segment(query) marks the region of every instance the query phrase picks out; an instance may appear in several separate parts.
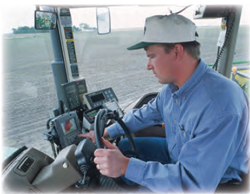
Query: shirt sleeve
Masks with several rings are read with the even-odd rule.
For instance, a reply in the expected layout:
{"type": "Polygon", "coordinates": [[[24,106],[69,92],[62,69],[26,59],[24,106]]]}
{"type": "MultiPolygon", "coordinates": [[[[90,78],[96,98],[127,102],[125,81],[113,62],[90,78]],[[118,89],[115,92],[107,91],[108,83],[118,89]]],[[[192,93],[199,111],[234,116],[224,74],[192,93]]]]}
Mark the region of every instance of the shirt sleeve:
{"type": "MultiPolygon", "coordinates": [[[[163,122],[161,116],[159,109],[160,103],[161,105],[160,97],[160,93],[159,93],[156,98],[152,100],[146,105],[139,109],[134,109],[128,112],[123,118],[123,120],[126,125],[130,131],[131,132],[135,132],[150,126],[162,123],[163,122]]],[[[111,138],[115,138],[125,134],[124,133],[124,132],[120,125],[117,122],[107,128],[107,130],[111,138]]]]}
{"type": "MultiPolygon", "coordinates": [[[[181,149],[177,164],[163,164],[156,162],[146,162],[133,158],[131,158],[126,171],[125,177],[143,186],[145,186],[155,192],[163,192],[172,191],[176,192],[199,191],[214,192],[221,179],[235,156],[237,154],[247,146],[248,126],[248,119],[241,120],[238,115],[233,115],[229,116],[221,117],[206,123],[201,123],[196,129],[196,131],[184,145],[181,149]]],[[[248,153],[242,156],[240,163],[247,165],[248,153]]]]}

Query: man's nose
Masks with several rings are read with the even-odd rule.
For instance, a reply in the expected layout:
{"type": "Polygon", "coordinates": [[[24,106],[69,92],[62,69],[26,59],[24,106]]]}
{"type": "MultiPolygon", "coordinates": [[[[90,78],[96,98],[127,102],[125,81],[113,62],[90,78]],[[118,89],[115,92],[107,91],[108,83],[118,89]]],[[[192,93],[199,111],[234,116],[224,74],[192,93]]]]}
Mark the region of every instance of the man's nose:
{"type": "Polygon", "coordinates": [[[151,63],[151,60],[149,58],[147,65],[147,70],[151,70],[153,67],[151,63]]]}

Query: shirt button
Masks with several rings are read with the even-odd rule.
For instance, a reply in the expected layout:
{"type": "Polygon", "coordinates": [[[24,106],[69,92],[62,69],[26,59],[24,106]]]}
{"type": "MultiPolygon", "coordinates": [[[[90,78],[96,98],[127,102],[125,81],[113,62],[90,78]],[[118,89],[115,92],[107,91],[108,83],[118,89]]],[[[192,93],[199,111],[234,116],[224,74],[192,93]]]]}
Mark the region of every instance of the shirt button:
{"type": "Polygon", "coordinates": [[[176,120],[174,120],[174,123],[176,123],[176,120]]]}
{"type": "Polygon", "coordinates": [[[177,137],[175,135],[175,140],[177,140],[177,137]]]}
{"type": "Polygon", "coordinates": [[[184,131],[183,136],[186,137],[186,133],[184,131]]]}
{"type": "Polygon", "coordinates": [[[176,99],[176,103],[178,103],[178,99],[176,99]]]}

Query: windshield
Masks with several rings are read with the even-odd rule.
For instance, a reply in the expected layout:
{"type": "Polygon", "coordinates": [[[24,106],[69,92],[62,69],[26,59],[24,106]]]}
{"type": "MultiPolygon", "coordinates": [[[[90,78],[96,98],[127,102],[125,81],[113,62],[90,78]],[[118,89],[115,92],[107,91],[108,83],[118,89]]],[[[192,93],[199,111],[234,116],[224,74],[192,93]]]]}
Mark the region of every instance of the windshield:
{"type": "MultiPolygon", "coordinates": [[[[88,92],[92,92],[106,88],[112,87],[119,100],[119,105],[123,109],[143,95],[150,92],[158,92],[162,87],[151,71],[146,71],[147,58],[143,49],[132,51],[125,50],[126,48],[142,40],[145,18],[154,15],[167,14],[181,10],[184,6],[133,6],[131,7],[125,6],[110,7],[111,19],[111,33],[107,35],[98,35],[96,32],[96,21],[95,8],[79,8],[71,9],[72,20],[79,74],[86,79],[88,92]]],[[[3,132],[3,140],[4,146],[17,147],[21,147],[25,145],[28,147],[34,147],[52,156],[52,154],[49,142],[45,140],[43,133],[46,129],[46,122],[52,115],[53,108],[57,107],[57,98],[54,83],[52,70],[50,65],[53,60],[53,56],[49,32],[39,33],[35,32],[27,33],[21,32],[17,25],[12,34],[3,34],[3,43],[4,53],[3,57],[4,71],[4,84],[3,111],[4,115],[3,132]]],[[[193,20],[197,27],[197,31],[199,35],[198,40],[201,44],[201,58],[207,63],[215,63],[217,52],[217,42],[220,31],[221,19],[200,20],[193,20]]],[[[249,24],[242,22],[239,30],[235,53],[234,60],[249,60],[249,24]]],[[[192,20],[193,10],[191,7],[181,13],[192,20]]]]}

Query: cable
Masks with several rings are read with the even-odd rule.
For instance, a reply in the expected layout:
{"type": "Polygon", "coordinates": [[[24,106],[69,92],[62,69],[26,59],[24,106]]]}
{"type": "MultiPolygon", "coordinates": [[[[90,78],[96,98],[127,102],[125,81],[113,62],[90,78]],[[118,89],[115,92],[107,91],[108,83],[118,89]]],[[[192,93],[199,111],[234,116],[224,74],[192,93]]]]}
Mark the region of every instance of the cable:
{"type": "Polygon", "coordinates": [[[50,129],[50,121],[56,117],[52,117],[48,119],[46,123],[46,125],[47,129],[50,129]]]}
{"type": "Polygon", "coordinates": [[[230,12],[233,14],[234,14],[231,24],[227,27],[227,31],[225,36],[225,40],[223,46],[222,46],[219,54],[217,54],[217,58],[212,68],[213,69],[216,71],[217,71],[218,63],[219,60],[222,55],[227,44],[229,38],[233,29],[235,17],[235,12],[230,12]]]}
{"type": "Polygon", "coordinates": [[[191,6],[193,5],[189,5],[185,7],[179,11],[178,11],[173,14],[178,14],[182,12],[191,6]]]}

